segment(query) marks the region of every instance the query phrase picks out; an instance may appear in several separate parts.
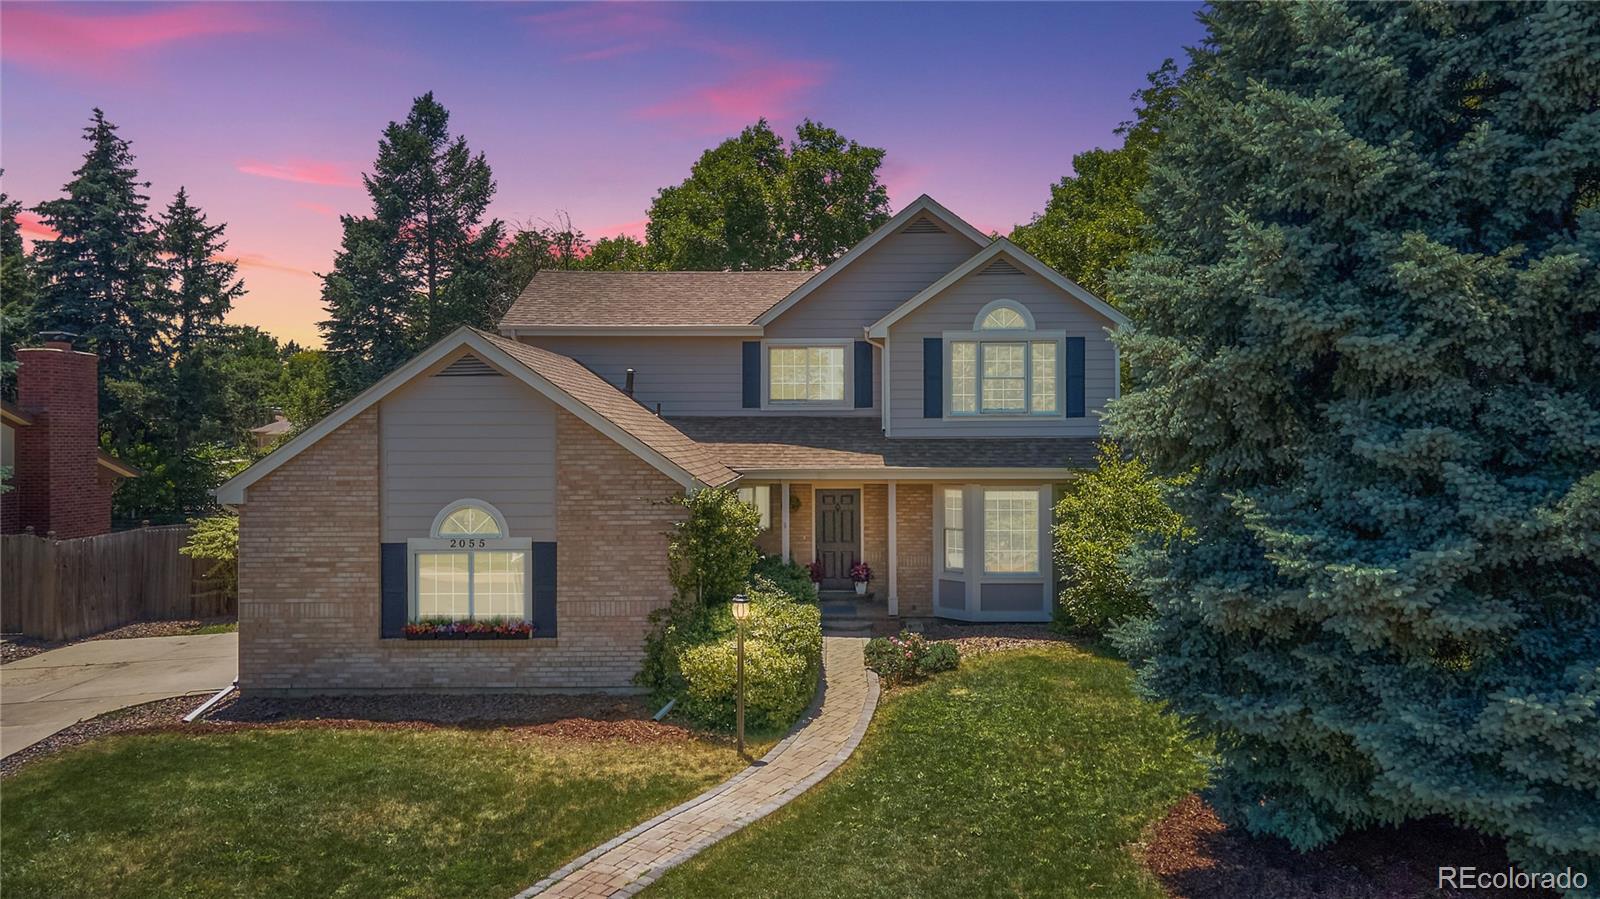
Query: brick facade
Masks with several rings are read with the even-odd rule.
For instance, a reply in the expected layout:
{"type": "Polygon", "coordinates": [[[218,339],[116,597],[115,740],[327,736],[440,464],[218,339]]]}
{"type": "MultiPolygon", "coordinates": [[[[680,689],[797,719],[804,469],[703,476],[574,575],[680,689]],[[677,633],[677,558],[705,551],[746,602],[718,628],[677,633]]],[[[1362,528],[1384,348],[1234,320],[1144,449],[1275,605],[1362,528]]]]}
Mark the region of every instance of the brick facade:
{"type": "Polygon", "coordinates": [[[887,484],[864,484],[861,489],[861,557],[873,571],[873,580],[868,586],[881,602],[887,599],[888,581],[887,484]]]}
{"type": "Polygon", "coordinates": [[[569,413],[559,412],[557,443],[557,637],[523,641],[412,641],[380,638],[379,409],[368,409],[248,489],[240,524],[240,687],[250,693],[384,691],[628,691],[640,663],[648,613],[668,603],[671,593],[665,567],[667,532],[682,510],[661,502],[682,490],[677,483],[569,413]]]}
{"type": "MultiPolygon", "coordinates": [[[[803,565],[808,565],[816,559],[814,535],[816,512],[815,498],[813,485],[806,483],[790,483],[790,496],[799,498],[799,508],[790,513],[790,546],[792,555],[795,561],[803,565]]],[[[781,531],[781,520],[779,526],[781,531]]]]}
{"type": "Polygon", "coordinates": [[[0,499],[7,508],[2,520],[8,532],[31,527],[41,536],[53,531],[59,539],[96,535],[111,530],[111,494],[117,485],[116,477],[104,478],[99,460],[97,358],[94,354],[72,350],[69,344],[53,341],[42,347],[17,348],[17,408],[34,422],[14,429],[16,464],[12,479],[15,489],[0,499]]]}
{"type": "Polygon", "coordinates": [[[925,617],[932,614],[932,580],[934,560],[932,541],[932,486],[927,484],[901,484],[896,487],[897,547],[897,582],[898,610],[901,617],[925,617]]]}

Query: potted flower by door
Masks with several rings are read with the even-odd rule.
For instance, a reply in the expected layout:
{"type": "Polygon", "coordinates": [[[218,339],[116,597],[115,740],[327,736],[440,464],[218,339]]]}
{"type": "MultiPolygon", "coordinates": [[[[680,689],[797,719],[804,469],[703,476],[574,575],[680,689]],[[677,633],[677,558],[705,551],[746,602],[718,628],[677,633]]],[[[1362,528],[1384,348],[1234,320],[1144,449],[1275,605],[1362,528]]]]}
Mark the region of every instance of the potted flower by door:
{"type": "Polygon", "coordinates": [[[851,568],[850,575],[855,587],[855,594],[865,596],[868,585],[873,575],[871,568],[863,561],[858,561],[851,568]]]}

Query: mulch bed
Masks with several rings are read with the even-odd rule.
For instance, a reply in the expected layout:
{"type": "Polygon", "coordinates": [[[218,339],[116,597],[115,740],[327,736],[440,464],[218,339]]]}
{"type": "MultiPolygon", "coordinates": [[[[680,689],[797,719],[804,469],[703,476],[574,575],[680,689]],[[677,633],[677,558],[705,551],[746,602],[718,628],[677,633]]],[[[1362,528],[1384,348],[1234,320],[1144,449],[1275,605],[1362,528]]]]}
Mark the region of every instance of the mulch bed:
{"type": "Polygon", "coordinates": [[[1071,641],[1044,624],[967,625],[940,622],[927,624],[922,633],[928,641],[953,642],[962,657],[970,657],[989,653],[1071,641]]]}
{"type": "Polygon", "coordinates": [[[419,694],[269,699],[232,695],[212,708],[202,720],[186,725],[180,719],[207,699],[207,695],[170,698],[123,709],[81,722],[0,761],[0,777],[8,776],[31,761],[109,734],[168,732],[207,733],[284,727],[389,730],[425,730],[448,727],[504,730],[516,736],[648,744],[707,738],[704,734],[678,725],[650,721],[651,709],[638,697],[603,695],[423,695],[419,694]]]}
{"type": "Polygon", "coordinates": [[[17,661],[66,645],[63,643],[45,641],[27,637],[8,635],[0,643],[0,665],[17,661]]]}
{"type": "Polygon", "coordinates": [[[1438,866],[1475,866],[1481,871],[1503,871],[1509,866],[1501,842],[1439,821],[1419,821],[1397,828],[1374,828],[1346,836],[1323,849],[1300,855],[1284,841],[1228,828],[1199,796],[1191,795],[1174,806],[1165,818],[1148,829],[1142,849],[1146,865],[1174,899],[1235,899],[1239,897],[1272,897],[1276,899],[1387,899],[1555,896],[1547,891],[1438,888],[1438,866]]]}
{"type": "Polygon", "coordinates": [[[234,623],[237,619],[231,615],[226,617],[136,622],[83,638],[84,641],[153,637],[184,636],[190,634],[201,627],[234,623]]]}

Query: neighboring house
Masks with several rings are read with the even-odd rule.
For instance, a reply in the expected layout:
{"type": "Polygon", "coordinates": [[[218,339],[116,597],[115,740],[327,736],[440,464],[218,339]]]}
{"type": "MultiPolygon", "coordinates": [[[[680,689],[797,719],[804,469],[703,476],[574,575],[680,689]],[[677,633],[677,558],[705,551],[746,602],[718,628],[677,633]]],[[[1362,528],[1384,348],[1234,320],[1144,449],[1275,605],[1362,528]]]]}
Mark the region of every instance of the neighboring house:
{"type": "Polygon", "coordinates": [[[1007,241],[990,239],[925,196],[818,272],[539,272],[500,323],[500,335],[460,329],[219,489],[219,499],[240,509],[241,685],[246,690],[460,689],[628,689],[639,663],[648,614],[669,602],[665,535],[676,516],[664,497],[700,487],[732,485],[764,511],[760,548],[803,562],[822,561],[825,587],[847,587],[851,562],[864,559],[876,574],[872,592],[892,616],[980,621],[1043,621],[1050,617],[1054,588],[1049,532],[1054,489],[1093,461],[1101,410],[1119,391],[1118,358],[1108,332],[1127,323],[1122,314],[1007,241]],[[427,643],[399,639],[407,621],[431,617],[527,617],[537,625],[531,641],[427,643]]]}
{"type": "Polygon", "coordinates": [[[250,433],[257,449],[269,448],[293,430],[293,424],[282,413],[275,413],[273,422],[250,429],[250,433]]]}
{"type": "Polygon", "coordinates": [[[97,359],[93,353],[75,351],[67,340],[50,340],[40,347],[17,348],[17,403],[0,402],[0,464],[9,470],[6,493],[0,495],[0,533],[18,533],[31,528],[36,535],[64,539],[102,534],[110,531],[112,496],[123,479],[138,476],[141,472],[99,449],[97,359]]]}

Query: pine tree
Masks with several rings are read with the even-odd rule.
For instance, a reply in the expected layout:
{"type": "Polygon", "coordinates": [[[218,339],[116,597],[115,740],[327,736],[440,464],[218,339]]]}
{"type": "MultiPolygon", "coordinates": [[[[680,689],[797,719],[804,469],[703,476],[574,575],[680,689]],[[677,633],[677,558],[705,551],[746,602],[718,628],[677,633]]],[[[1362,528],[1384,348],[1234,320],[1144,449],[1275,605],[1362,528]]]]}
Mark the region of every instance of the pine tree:
{"type": "Polygon", "coordinates": [[[363,178],[374,205],[374,216],[393,236],[402,272],[411,290],[419,295],[422,307],[415,317],[418,346],[427,346],[461,323],[492,327],[487,315],[494,289],[490,260],[505,236],[500,220],[482,221],[496,187],[483,154],[472,155],[464,136],[450,136],[449,112],[428,93],[416,99],[404,124],[391,122],[384,132],[372,174],[363,178]]]}
{"type": "Polygon", "coordinates": [[[18,217],[21,211],[21,204],[0,191],[0,388],[8,398],[14,395],[15,349],[18,341],[37,331],[37,289],[31,262],[23,244],[18,217]]]}
{"type": "Polygon", "coordinates": [[[1157,615],[1139,651],[1142,682],[1217,741],[1224,764],[1211,797],[1224,818],[1310,848],[1353,828],[1438,814],[1506,838],[1516,861],[1600,871],[1600,295],[1600,128],[1600,7],[1580,4],[1322,4],[1218,4],[1203,15],[1209,34],[1153,163],[1146,209],[1156,247],[1113,283],[1139,325],[1120,341],[1136,380],[1112,412],[1112,432],[1167,477],[1196,472],[1171,498],[1195,535],[1136,561],[1157,615]]]}
{"type": "Polygon", "coordinates": [[[139,191],[149,184],[139,180],[129,142],[117,136],[116,127],[96,107],[90,125],[83,130],[91,148],[65,188],[65,197],[40,204],[35,210],[58,237],[35,244],[35,262],[41,285],[42,328],[73,332],[101,356],[100,379],[133,379],[158,360],[158,337],[161,325],[153,298],[155,242],[146,211],[148,197],[139,191]]]}
{"type": "Polygon", "coordinates": [[[330,359],[335,400],[347,400],[408,359],[412,352],[412,334],[419,330],[414,318],[415,303],[402,274],[399,245],[391,229],[375,218],[343,216],[343,239],[332,272],[323,276],[322,299],[330,317],[319,324],[330,359]]]}
{"type": "Polygon", "coordinates": [[[245,294],[245,284],[237,279],[237,262],[223,258],[228,243],[223,236],[226,225],[209,225],[203,212],[190,204],[185,188],[180,188],[159,224],[158,245],[163,282],[159,290],[160,311],[166,324],[165,344],[170,353],[174,381],[173,406],[177,454],[189,452],[193,435],[200,422],[209,386],[196,351],[200,343],[213,335],[235,300],[245,294]]]}

